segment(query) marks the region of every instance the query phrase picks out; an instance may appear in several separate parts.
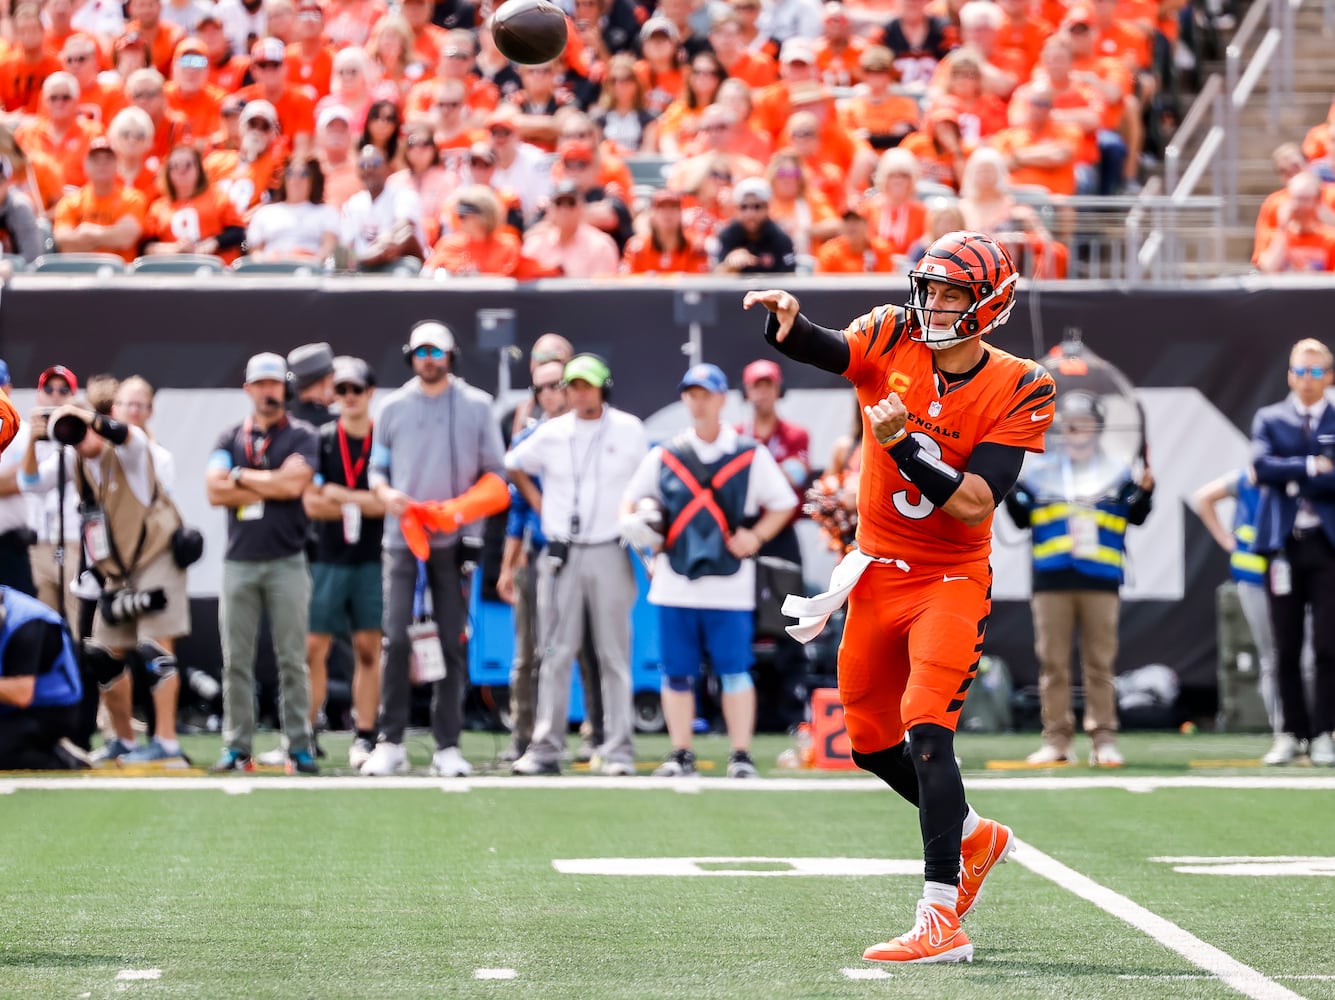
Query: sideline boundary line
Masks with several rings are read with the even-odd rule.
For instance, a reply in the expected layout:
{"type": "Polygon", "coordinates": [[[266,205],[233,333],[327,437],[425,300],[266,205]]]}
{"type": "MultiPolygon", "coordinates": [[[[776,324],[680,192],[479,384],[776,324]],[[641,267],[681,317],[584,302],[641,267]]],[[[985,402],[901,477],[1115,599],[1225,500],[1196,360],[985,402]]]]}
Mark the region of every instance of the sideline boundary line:
{"type": "MultiPolygon", "coordinates": [[[[503,777],[445,778],[405,776],[377,778],[353,776],[124,777],[99,777],[76,774],[62,777],[0,777],[0,796],[22,790],[61,791],[216,791],[235,795],[260,790],[346,791],[429,790],[456,793],[478,790],[539,790],[543,791],[606,790],[748,793],[808,791],[831,792],[868,792],[886,789],[876,778],[838,778],[826,779],[770,778],[750,781],[639,777],[503,777]]],[[[978,778],[965,782],[968,792],[1115,789],[1136,793],[1182,789],[1335,791],[1335,775],[1306,777],[1194,776],[1053,778],[1049,777],[978,778]]]]}
{"type": "Polygon", "coordinates": [[[1192,934],[1173,922],[1152,912],[1129,898],[1089,878],[1026,842],[1017,839],[1018,850],[1011,855],[1011,860],[1142,932],[1153,941],[1172,951],[1236,991],[1254,1000],[1305,1000],[1300,995],[1192,934]]]}

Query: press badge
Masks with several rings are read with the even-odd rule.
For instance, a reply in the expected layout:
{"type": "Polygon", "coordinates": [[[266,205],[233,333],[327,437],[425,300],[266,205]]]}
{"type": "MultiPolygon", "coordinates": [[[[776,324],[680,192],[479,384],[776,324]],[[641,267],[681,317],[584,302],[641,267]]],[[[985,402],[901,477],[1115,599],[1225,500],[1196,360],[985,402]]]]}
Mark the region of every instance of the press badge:
{"type": "Polygon", "coordinates": [[[412,644],[413,664],[412,678],[414,683],[428,683],[443,680],[446,676],[446,664],[437,626],[434,621],[429,620],[410,624],[406,630],[412,644]]]}
{"type": "Polygon", "coordinates": [[[111,557],[110,549],[104,514],[100,508],[93,508],[83,512],[82,517],[83,542],[87,553],[91,561],[98,562],[111,557]]]}
{"type": "Polygon", "coordinates": [[[1292,577],[1291,566],[1286,558],[1280,556],[1272,559],[1269,568],[1271,593],[1275,596],[1288,596],[1292,590],[1292,577]]]}
{"type": "Polygon", "coordinates": [[[237,508],[237,519],[242,522],[258,521],[262,519],[264,515],[264,501],[260,500],[252,503],[241,506],[237,508]]]}
{"type": "Polygon", "coordinates": [[[343,535],[345,543],[349,545],[354,545],[358,543],[361,537],[362,517],[361,508],[355,503],[345,503],[341,508],[343,535]]]}
{"type": "Polygon", "coordinates": [[[1073,510],[1069,522],[1070,531],[1073,541],[1073,555],[1080,559],[1092,559],[1097,556],[1100,546],[1099,541],[1097,516],[1095,511],[1084,509],[1073,510]]]}

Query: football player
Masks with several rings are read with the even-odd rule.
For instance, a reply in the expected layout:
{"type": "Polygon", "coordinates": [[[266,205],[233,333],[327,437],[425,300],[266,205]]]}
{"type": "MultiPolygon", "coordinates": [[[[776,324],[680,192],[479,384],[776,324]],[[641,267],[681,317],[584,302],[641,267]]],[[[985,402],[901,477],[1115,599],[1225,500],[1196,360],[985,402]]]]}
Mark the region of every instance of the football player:
{"type": "Polygon", "coordinates": [[[829,592],[810,599],[789,599],[784,608],[803,617],[789,632],[808,642],[846,598],[849,605],[838,665],[839,688],[855,762],[919,808],[925,862],[925,888],[910,931],[867,949],[863,958],[880,962],[970,962],[974,950],[959,921],[970,911],[989,872],[1012,851],[1012,830],[979,815],[967,804],[952,742],[960,711],[976,674],[990,608],[991,522],[994,510],[1016,481],[1026,451],[1041,452],[1052,418],[1055,386],[1043,367],[990,346],[983,337],[1006,322],[1015,301],[1016,270],[1005,249],[985,234],[955,231],[936,240],[910,275],[911,293],[906,307],[880,306],[840,331],[820,327],[801,314],[798,300],[785,290],[749,291],[742,305],[768,309],[766,339],[784,355],[846,377],[855,387],[864,415],[857,546],[836,569],[829,592]]]}

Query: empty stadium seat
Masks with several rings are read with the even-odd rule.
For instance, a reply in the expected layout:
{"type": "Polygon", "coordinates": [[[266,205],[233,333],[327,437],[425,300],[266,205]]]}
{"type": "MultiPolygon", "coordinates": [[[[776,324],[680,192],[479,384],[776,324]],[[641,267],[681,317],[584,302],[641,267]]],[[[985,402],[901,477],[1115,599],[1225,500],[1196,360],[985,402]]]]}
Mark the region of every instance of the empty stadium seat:
{"type": "Polygon", "coordinates": [[[248,275],[273,275],[310,276],[322,274],[324,266],[317,260],[254,260],[243,256],[231,265],[233,271],[248,275]]]}
{"type": "Polygon", "coordinates": [[[40,255],[32,264],[32,270],[37,273],[71,273],[94,274],[101,276],[121,275],[125,273],[125,261],[115,254],[103,253],[55,253],[40,255]]]}
{"type": "Polygon", "coordinates": [[[137,274],[185,274],[189,275],[218,274],[223,272],[224,268],[223,262],[217,256],[204,254],[172,254],[139,257],[130,266],[131,272],[137,274]]]}
{"type": "Polygon", "coordinates": [[[678,161],[673,157],[643,154],[626,158],[625,162],[630,171],[633,183],[637,187],[646,187],[657,189],[665,186],[668,171],[678,161]]]}

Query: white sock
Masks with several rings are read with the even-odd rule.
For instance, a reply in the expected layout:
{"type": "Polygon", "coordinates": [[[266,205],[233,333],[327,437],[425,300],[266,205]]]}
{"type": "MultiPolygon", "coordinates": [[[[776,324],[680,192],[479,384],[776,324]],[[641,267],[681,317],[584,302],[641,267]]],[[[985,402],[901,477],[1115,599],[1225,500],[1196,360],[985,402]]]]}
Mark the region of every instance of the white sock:
{"type": "Polygon", "coordinates": [[[977,829],[981,819],[972,806],[969,805],[963,822],[962,833],[963,838],[968,839],[977,829]]]}
{"type": "Polygon", "coordinates": [[[169,740],[158,738],[158,742],[166,752],[176,754],[180,752],[180,745],[178,740],[174,739],[169,740]]]}
{"type": "Polygon", "coordinates": [[[928,881],[924,885],[923,899],[929,903],[942,906],[954,911],[958,904],[958,890],[957,886],[928,881]]]}

